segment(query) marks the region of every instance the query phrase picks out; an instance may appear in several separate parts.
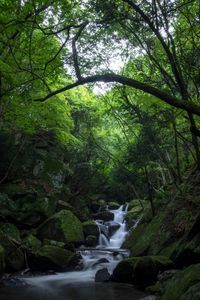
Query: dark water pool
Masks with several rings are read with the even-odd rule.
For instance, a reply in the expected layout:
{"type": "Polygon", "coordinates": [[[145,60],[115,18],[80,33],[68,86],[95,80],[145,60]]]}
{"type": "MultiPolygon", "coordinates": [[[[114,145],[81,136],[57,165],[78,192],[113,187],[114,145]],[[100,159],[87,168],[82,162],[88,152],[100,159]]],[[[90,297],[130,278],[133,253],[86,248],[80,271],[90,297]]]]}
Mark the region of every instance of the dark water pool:
{"type": "Polygon", "coordinates": [[[6,287],[0,289],[0,300],[138,300],[144,298],[145,294],[141,292],[136,290],[130,285],[123,284],[117,283],[78,283],[68,285],[68,284],[60,286],[52,282],[51,286],[36,286],[14,287],[6,287]]]}

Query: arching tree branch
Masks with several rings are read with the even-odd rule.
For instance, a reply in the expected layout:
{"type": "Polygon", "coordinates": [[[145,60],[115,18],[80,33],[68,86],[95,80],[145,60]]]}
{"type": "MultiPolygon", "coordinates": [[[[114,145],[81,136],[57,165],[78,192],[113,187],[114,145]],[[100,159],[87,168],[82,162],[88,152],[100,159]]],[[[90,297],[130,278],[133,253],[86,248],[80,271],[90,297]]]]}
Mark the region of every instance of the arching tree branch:
{"type": "Polygon", "coordinates": [[[58,94],[82,85],[90,83],[101,82],[106,82],[104,83],[112,82],[116,82],[142,91],[152,95],[167,103],[168,104],[173,106],[177,108],[180,108],[186,111],[194,114],[200,116],[200,106],[199,106],[194,103],[190,101],[184,101],[173,96],[164,91],[161,90],[146,83],[143,83],[128,77],[123,76],[115,74],[106,74],[102,75],[99,75],[89,76],[85,78],[82,78],[73,83],[66,86],[62,88],[56,90],[50,93],[46,96],[44,98],[36,99],[34,100],[42,102],[58,94]]]}

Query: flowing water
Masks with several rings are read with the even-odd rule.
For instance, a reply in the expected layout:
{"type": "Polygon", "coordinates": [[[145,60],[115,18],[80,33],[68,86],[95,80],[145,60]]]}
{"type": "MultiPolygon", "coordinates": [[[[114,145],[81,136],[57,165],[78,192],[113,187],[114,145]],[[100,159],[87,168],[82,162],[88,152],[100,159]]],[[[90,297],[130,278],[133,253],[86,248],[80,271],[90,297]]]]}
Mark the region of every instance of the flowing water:
{"type": "Polygon", "coordinates": [[[46,300],[105,300],[105,296],[109,300],[132,300],[141,299],[144,294],[134,289],[131,285],[116,283],[95,283],[95,275],[97,271],[106,267],[110,274],[119,262],[129,254],[127,250],[120,249],[125,239],[127,233],[126,226],[124,219],[127,211],[127,207],[122,206],[117,210],[110,210],[114,215],[114,221],[105,223],[101,221],[97,222],[99,226],[100,235],[99,236],[99,243],[96,249],[84,248],[78,250],[82,258],[83,270],[70,272],[60,273],[53,275],[49,275],[25,278],[24,279],[28,286],[12,288],[7,287],[3,288],[0,288],[0,300],[41,300],[45,299],[46,300]],[[118,227],[109,237],[109,226],[114,225],[118,227]]]}

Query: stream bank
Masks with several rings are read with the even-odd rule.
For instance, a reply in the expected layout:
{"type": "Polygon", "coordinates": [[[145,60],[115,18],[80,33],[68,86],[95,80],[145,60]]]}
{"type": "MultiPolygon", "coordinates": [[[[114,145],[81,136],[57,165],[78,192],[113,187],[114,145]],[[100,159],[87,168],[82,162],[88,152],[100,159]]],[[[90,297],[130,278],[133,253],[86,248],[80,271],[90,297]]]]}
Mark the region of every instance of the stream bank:
{"type": "Polygon", "coordinates": [[[102,281],[108,281],[117,264],[125,258],[129,256],[129,251],[120,248],[124,241],[127,233],[126,225],[124,221],[124,218],[127,212],[127,206],[122,205],[122,206],[115,210],[106,210],[113,214],[113,220],[111,224],[102,220],[95,221],[99,229],[99,237],[97,246],[94,248],[85,248],[85,246],[80,247],[77,251],[82,257],[80,267],[83,270],[64,273],[58,273],[54,275],[32,276],[31,277],[23,276],[20,278],[24,284],[21,286],[8,288],[8,286],[1,289],[1,300],[5,300],[9,299],[16,300],[24,300],[28,298],[32,300],[38,300],[44,297],[49,300],[54,299],[63,300],[67,298],[71,300],[80,299],[93,299],[101,300],[105,299],[105,296],[112,300],[127,300],[131,298],[136,300],[141,299],[146,295],[142,292],[134,289],[131,285],[121,283],[107,282],[103,285],[102,281]],[[115,222],[115,230],[109,230],[108,224],[112,227],[115,222]]]}

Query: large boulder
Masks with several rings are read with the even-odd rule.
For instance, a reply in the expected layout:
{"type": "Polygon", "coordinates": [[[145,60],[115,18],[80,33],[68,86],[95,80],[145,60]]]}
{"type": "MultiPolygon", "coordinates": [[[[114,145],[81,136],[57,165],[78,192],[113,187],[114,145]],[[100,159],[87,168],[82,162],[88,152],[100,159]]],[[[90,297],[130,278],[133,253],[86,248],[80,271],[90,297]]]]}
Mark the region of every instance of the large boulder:
{"type": "Polygon", "coordinates": [[[32,234],[29,234],[23,241],[23,242],[28,249],[31,249],[29,250],[35,252],[37,251],[41,248],[42,244],[40,240],[32,234]]]}
{"type": "Polygon", "coordinates": [[[72,270],[75,268],[79,261],[79,256],[75,253],[65,249],[56,246],[46,245],[42,247],[41,247],[39,251],[36,254],[29,257],[29,266],[32,271],[41,271],[54,270],[59,271],[72,270]]]}
{"type": "Polygon", "coordinates": [[[63,210],[55,214],[44,222],[44,223],[40,225],[37,231],[38,238],[42,240],[46,239],[58,241],[66,243],[71,243],[76,245],[80,244],[84,241],[83,228],[82,224],[80,221],[71,211],[67,210],[63,210]]]}
{"type": "Polygon", "coordinates": [[[164,217],[164,213],[163,212],[153,218],[151,222],[145,223],[147,222],[142,222],[135,228],[131,230],[130,231],[123,245],[123,248],[131,250],[130,251],[132,256],[155,255],[159,254],[162,248],[163,250],[163,245],[168,239],[167,228],[162,232],[160,229],[162,225],[164,217]],[[158,238],[159,236],[159,240],[157,243],[155,242],[158,238]]]}
{"type": "Polygon", "coordinates": [[[85,240],[85,244],[90,247],[96,247],[98,244],[98,238],[97,237],[92,235],[88,235],[85,240]]]}
{"type": "Polygon", "coordinates": [[[120,262],[114,270],[113,273],[112,280],[119,282],[122,282],[131,283],[140,287],[145,287],[152,284],[156,282],[158,273],[161,271],[164,271],[173,267],[173,262],[166,257],[160,256],[144,256],[142,257],[132,257],[124,260],[120,262]]]}
{"type": "Polygon", "coordinates": [[[18,271],[23,269],[25,266],[24,254],[20,247],[20,243],[16,243],[16,240],[13,239],[6,235],[0,231],[0,241],[5,251],[5,257],[6,269],[4,269],[8,272],[18,271]]]}
{"type": "Polygon", "coordinates": [[[5,235],[11,239],[18,241],[22,240],[21,239],[20,236],[20,232],[16,226],[14,224],[10,223],[0,223],[0,232],[1,232],[5,235]]]}
{"type": "Polygon", "coordinates": [[[95,275],[95,282],[104,282],[109,281],[110,277],[110,275],[107,269],[108,268],[105,268],[98,270],[95,275]]]}
{"type": "Polygon", "coordinates": [[[125,221],[127,222],[128,228],[131,228],[135,223],[141,216],[142,212],[143,211],[141,206],[137,206],[133,207],[131,210],[130,209],[127,213],[125,217],[125,221]]]}
{"type": "Polygon", "coordinates": [[[83,230],[85,237],[89,236],[90,235],[98,237],[99,235],[99,228],[97,224],[92,220],[89,220],[87,221],[82,224],[83,226],[83,230]]]}
{"type": "Polygon", "coordinates": [[[100,212],[93,215],[93,216],[95,220],[103,220],[105,222],[109,221],[113,221],[114,219],[114,214],[112,212],[108,211],[102,211],[100,212]]]}

